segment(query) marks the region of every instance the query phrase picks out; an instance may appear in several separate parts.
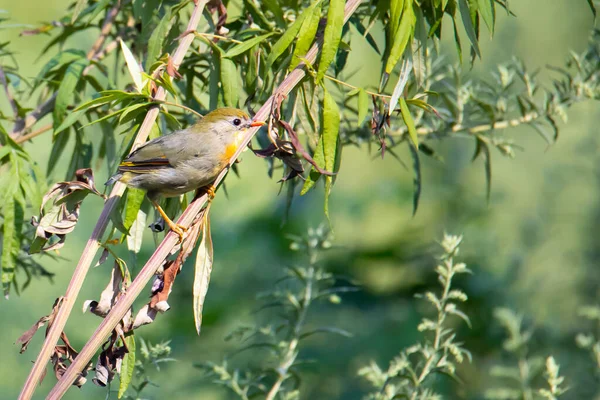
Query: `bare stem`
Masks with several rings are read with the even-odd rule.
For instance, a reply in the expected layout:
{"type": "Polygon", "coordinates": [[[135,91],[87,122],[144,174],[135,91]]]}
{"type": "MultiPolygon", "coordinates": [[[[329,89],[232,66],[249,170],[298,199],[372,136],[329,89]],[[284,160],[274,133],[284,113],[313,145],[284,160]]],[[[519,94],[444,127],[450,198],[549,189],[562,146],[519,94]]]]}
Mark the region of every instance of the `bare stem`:
{"type": "Polygon", "coordinates": [[[23,143],[43,133],[52,129],[53,125],[52,124],[48,124],[41,128],[26,135],[15,138],[14,141],[18,144],[23,143]]]}
{"type": "Polygon", "coordinates": [[[194,32],[195,35],[200,37],[209,38],[213,38],[221,40],[229,41],[238,44],[244,43],[243,42],[227,37],[221,35],[206,33],[198,32],[194,32]]]}
{"type": "MultiPolygon", "coordinates": [[[[163,240],[129,287],[126,293],[119,300],[100,324],[89,340],[49,394],[47,399],[59,399],[64,395],[74,380],[92,358],[105,339],[122,319],[151,278],[178,241],[178,235],[170,231],[163,240]]],[[[305,62],[301,62],[283,81],[261,108],[257,112],[254,119],[258,121],[264,121],[269,117],[274,100],[280,96],[285,96],[301,81],[306,74],[305,69],[305,62]]],[[[176,223],[187,227],[197,216],[207,201],[207,195],[204,194],[193,201],[187,208],[176,223]]],[[[256,127],[248,129],[246,136],[229,162],[229,166],[234,163],[260,128],[256,127]]],[[[305,57],[305,61],[313,64],[322,45],[322,39],[319,39],[310,49],[305,57]]],[[[358,7],[362,0],[348,0],[346,4],[344,21],[346,22],[358,7]]],[[[213,185],[218,186],[227,174],[229,168],[225,168],[219,175],[213,185]]],[[[174,56],[174,62],[177,67],[181,63],[182,57],[177,56],[182,51],[181,43],[174,56]]],[[[182,39],[188,41],[188,47],[195,36],[189,35],[182,39]]],[[[114,192],[123,187],[122,183],[116,185],[114,192]]],[[[187,28],[192,33],[196,26],[187,28]]],[[[94,252],[100,246],[96,243],[94,252]]],[[[104,211],[101,215],[109,215],[104,211]]],[[[205,2],[199,2],[202,6],[205,2]]],[[[149,111],[148,116],[154,110],[149,111]]],[[[60,318],[60,312],[56,319],[60,318]]],[[[197,4],[195,11],[199,8],[197,4]]]]}
{"type": "MultiPolygon", "coordinates": [[[[49,329],[41,350],[20,394],[19,399],[30,399],[34,392],[46,367],[52,352],[62,332],[82,286],[83,282],[96,253],[100,247],[100,241],[110,219],[110,215],[116,207],[125,189],[125,185],[117,181],[112,190],[89,240],[86,245],[66,291],[64,299],[52,325],[49,329]]],[[[145,142],[158,115],[159,109],[156,107],[149,110],[139,130],[133,145],[134,148],[145,142]]],[[[173,63],[175,68],[179,67],[193,39],[193,35],[187,35],[181,39],[173,57],[173,63]]],[[[193,30],[197,27],[207,0],[203,0],[196,3],[188,24],[188,29],[193,30]]],[[[166,91],[161,86],[157,92],[155,98],[162,101],[166,98],[166,91]]],[[[78,371],[82,370],[81,366],[78,371]]]]}
{"type": "Polygon", "coordinates": [[[171,102],[162,100],[163,101],[155,100],[157,99],[152,99],[152,101],[158,104],[162,104],[175,107],[181,108],[190,112],[196,115],[201,118],[203,118],[203,115],[192,109],[184,105],[171,102]]]}

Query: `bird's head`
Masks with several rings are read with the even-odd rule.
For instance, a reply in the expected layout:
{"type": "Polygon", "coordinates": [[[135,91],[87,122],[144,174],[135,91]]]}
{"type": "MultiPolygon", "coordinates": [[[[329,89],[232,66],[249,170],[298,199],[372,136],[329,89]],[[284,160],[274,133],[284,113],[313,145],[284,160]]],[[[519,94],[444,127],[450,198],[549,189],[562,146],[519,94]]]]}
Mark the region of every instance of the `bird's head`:
{"type": "Polygon", "coordinates": [[[223,107],[214,110],[207,114],[194,125],[193,129],[198,132],[212,132],[226,139],[227,139],[240,133],[251,127],[261,126],[265,123],[257,121],[253,121],[246,112],[236,108],[223,107]]]}

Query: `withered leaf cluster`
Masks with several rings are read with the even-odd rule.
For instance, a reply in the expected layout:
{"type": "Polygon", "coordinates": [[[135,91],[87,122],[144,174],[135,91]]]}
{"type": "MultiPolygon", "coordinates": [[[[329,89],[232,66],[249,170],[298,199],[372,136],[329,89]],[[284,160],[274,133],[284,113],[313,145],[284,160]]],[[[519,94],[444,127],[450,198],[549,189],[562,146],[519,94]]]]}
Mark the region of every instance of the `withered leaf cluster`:
{"type": "Polygon", "coordinates": [[[76,170],[75,181],[55,183],[44,196],[41,204],[39,217],[32,216],[31,223],[35,228],[35,237],[30,246],[29,254],[58,249],[64,245],[66,235],[74,230],[79,218],[79,214],[81,203],[88,194],[94,194],[104,198],[105,196],[96,189],[92,170],[88,168],[76,170]],[[46,205],[50,205],[49,210],[45,211],[46,205]]]}

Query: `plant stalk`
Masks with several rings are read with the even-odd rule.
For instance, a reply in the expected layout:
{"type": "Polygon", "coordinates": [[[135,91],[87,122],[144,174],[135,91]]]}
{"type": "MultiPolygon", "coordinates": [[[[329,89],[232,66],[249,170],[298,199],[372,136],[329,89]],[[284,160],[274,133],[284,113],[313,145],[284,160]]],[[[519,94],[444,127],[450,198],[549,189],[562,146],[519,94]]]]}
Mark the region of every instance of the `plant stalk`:
{"type": "MultiPolygon", "coordinates": [[[[21,400],[27,400],[31,398],[50,359],[51,354],[62,332],[76,300],[86,275],[100,246],[100,242],[110,219],[110,215],[116,207],[125,189],[125,185],[117,181],[112,190],[89,240],[85,247],[65,293],[63,302],[52,325],[49,329],[43,345],[32,369],[24,385],[19,398],[21,400]]],[[[133,145],[134,148],[145,142],[158,115],[160,109],[156,107],[149,110],[141,126],[133,145]]],[[[182,38],[173,57],[174,66],[178,69],[195,36],[190,34],[182,38]]],[[[188,24],[188,29],[195,30],[199,22],[207,0],[199,0],[196,4],[188,24]]],[[[163,101],[166,97],[166,92],[162,87],[157,90],[156,99],[163,101]]]]}
{"type": "MultiPolygon", "coordinates": [[[[78,375],[89,362],[98,349],[130,308],[135,300],[177,243],[179,237],[174,232],[170,231],[163,240],[129,287],[125,295],[121,297],[101,323],[75,359],[48,395],[47,399],[61,399],[78,375]]],[[[314,64],[322,44],[322,37],[312,46],[301,63],[291,72],[287,76],[271,96],[255,114],[254,119],[258,121],[265,121],[270,115],[273,102],[280,96],[286,96],[306,75],[306,62],[314,64]]],[[[204,194],[193,201],[179,218],[177,223],[187,227],[196,217],[207,201],[207,195],[204,194]]],[[[244,140],[230,160],[229,167],[234,163],[253,138],[259,128],[249,128],[244,140]]],[[[362,0],[347,0],[344,15],[344,22],[346,22],[358,7],[362,0]]],[[[225,168],[219,175],[215,181],[214,186],[219,186],[230,168],[225,168]]],[[[192,34],[185,37],[194,39],[192,34]]],[[[187,30],[193,32],[195,27],[187,30]]]]}

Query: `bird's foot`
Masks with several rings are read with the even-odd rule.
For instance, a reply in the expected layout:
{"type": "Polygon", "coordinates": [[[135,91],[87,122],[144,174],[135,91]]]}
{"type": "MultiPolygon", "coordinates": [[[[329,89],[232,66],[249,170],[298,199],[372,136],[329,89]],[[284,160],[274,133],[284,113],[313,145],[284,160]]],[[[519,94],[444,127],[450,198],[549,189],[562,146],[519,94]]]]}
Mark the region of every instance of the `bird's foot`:
{"type": "Polygon", "coordinates": [[[211,201],[215,198],[215,193],[216,189],[214,185],[211,185],[206,187],[205,186],[204,190],[208,197],[208,201],[210,202],[211,201]]]}
{"type": "Polygon", "coordinates": [[[173,222],[172,221],[169,225],[170,229],[174,232],[179,236],[178,243],[182,243],[184,236],[185,232],[187,232],[188,228],[182,225],[177,224],[173,222]]]}

